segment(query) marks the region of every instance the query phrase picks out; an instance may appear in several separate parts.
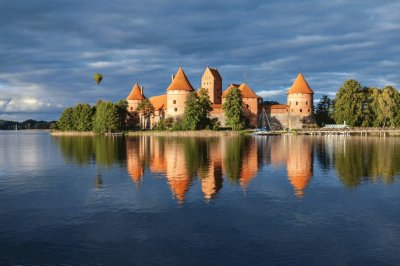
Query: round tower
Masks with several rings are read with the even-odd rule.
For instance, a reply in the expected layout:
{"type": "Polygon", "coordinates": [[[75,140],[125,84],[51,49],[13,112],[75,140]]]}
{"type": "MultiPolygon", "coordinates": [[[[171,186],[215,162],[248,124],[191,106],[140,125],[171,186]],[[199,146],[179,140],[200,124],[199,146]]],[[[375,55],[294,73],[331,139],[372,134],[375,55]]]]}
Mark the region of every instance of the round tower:
{"type": "Polygon", "coordinates": [[[135,83],[130,93],[126,99],[128,103],[128,110],[126,110],[130,113],[136,112],[138,105],[145,97],[143,94],[143,87],[139,87],[138,83],[135,83]]]}
{"type": "Polygon", "coordinates": [[[313,115],[313,95],[314,93],[306,81],[303,75],[300,73],[297,77],[292,86],[287,93],[287,103],[290,107],[289,109],[290,115],[302,116],[304,117],[313,115]]]}
{"type": "Polygon", "coordinates": [[[167,111],[166,115],[168,116],[175,117],[182,116],[184,113],[186,99],[187,99],[191,92],[195,91],[186,76],[182,68],[179,68],[175,76],[172,76],[172,80],[171,83],[167,89],[167,111]]]}

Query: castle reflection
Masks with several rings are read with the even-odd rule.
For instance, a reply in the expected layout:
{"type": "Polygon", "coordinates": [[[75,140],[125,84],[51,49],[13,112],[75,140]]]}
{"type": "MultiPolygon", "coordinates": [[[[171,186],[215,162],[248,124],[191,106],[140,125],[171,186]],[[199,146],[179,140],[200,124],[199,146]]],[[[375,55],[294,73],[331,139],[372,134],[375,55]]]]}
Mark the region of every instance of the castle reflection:
{"type": "Polygon", "coordinates": [[[180,203],[184,202],[192,184],[198,184],[205,200],[209,201],[217,197],[223,188],[224,182],[240,186],[246,191],[255,182],[255,178],[269,180],[270,176],[259,173],[260,169],[267,167],[287,168],[284,183],[292,186],[294,195],[298,197],[305,196],[314,174],[314,154],[322,175],[329,175],[329,171],[335,170],[339,181],[346,187],[354,188],[366,182],[379,182],[391,184],[395,181],[400,172],[400,138],[358,137],[350,137],[346,138],[329,136],[322,137],[300,136],[227,137],[201,138],[172,138],[151,136],[129,137],[118,137],[114,138],[98,136],[94,137],[61,137],[55,138],[67,163],[82,165],[96,164],[95,188],[101,189],[106,180],[102,175],[103,169],[118,165],[125,168],[135,186],[138,190],[146,177],[145,171],[155,173],[165,179],[173,197],[180,203]]]}
{"type": "Polygon", "coordinates": [[[144,169],[147,165],[152,173],[161,173],[165,178],[173,196],[180,203],[184,202],[187,194],[194,179],[198,178],[204,198],[207,201],[217,197],[223,186],[224,178],[231,183],[235,183],[246,189],[257,175],[263,164],[268,163],[275,165],[286,164],[288,180],[294,188],[295,195],[301,198],[313,174],[313,144],[300,137],[274,137],[274,142],[267,138],[241,137],[201,138],[172,138],[141,136],[141,137],[126,138],[127,170],[135,186],[139,185],[143,178],[144,169]]]}

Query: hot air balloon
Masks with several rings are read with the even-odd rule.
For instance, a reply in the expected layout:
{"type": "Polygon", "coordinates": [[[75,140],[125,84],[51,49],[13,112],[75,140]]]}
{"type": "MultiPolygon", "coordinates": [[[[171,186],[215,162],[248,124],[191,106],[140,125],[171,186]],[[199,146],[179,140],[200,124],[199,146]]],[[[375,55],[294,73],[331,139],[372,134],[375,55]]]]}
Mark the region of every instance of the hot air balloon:
{"type": "Polygon", "coordinates": [[[102,74],[98,73],[95,73],[93,77],[94,80],[97,84],[98,85],[100,84],[103,78],[102,74]]]}

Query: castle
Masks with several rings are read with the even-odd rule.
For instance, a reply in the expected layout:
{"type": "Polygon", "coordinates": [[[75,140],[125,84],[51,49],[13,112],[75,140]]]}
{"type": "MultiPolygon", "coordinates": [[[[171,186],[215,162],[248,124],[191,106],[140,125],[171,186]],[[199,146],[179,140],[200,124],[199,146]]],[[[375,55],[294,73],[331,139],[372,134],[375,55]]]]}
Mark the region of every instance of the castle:
{"type": "MultiPolygon", "coordinates": [[[[207,67],[204,72],[201,79],[201,88],[207,89],[212,105],[211,118],[218,118],[222,126],[226,126],[224,113],[222,106],[229,91],[235,87],[241,91],[244,115],[248,125],[253,128],[259,127],[260,117],[264,114],[266,114],[271,125],[275,129],[295,129],[302,128],[308,123],[313,122],[313,91],[310,87],[301,73],[297,77],[293,84],[287,93],[287,104],[281,104],[269,105],[264,103],[262,98],[253,91],[246,83],[238,84],[229,84],[226,89],[222,92],[222,78],[217,69],[207,67]]],[[[189,81],[183,69],[179,68],[176,74],[172,76],[171,82],[166,90],[166,94],[151,97],[148,99],[152,104],[154,108],[154,113],[146,117],[136,111],[139,103],[145,99],[142,87],[135,83],[130,93],[126,99],[128,103],[129,122],[138,124],[143,128],[152,128],[158,124],[162,119],[170,117],[176,119],[183,116],[185,107],[185,102],[189,95],[195,90],[189,81]]]]}

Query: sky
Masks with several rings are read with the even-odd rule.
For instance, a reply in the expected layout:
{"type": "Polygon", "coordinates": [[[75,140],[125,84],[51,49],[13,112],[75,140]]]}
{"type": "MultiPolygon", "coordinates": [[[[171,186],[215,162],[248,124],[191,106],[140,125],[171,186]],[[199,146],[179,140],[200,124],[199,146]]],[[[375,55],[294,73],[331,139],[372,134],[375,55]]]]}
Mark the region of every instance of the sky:
{"type": "Polygon", "coordinates": [[[198,89],[202,74],[207,66],[217,67],[223,79],[223,90],[228,84],[245,82],[265,100],[275,100],[285,104],[286,94],[298,73],[302,72],[315,94],[316,101],[323,95],[333,97],[346,79],[357,79],[363,86],[380,87],[391,85],[399,89],[400,83],[400,1],[341,0],[319,1],[215,0],[190,1],[186,0],[116,0],[112,1],[70,0],[0,0],[0,119],[5,119],[22,121],[30,118],[48,120],[57,119],[65,107],[72,106],[83,102],[93,104],[99,99],[114,101],[126,98],[135,82],[144,87],[144,94],[148,97],[165,93],[173,75],[181,65],[193,86],[198,89]],[[98,87],[92,79],[95,72],[103,73],[103,81],[98,87]]]}

